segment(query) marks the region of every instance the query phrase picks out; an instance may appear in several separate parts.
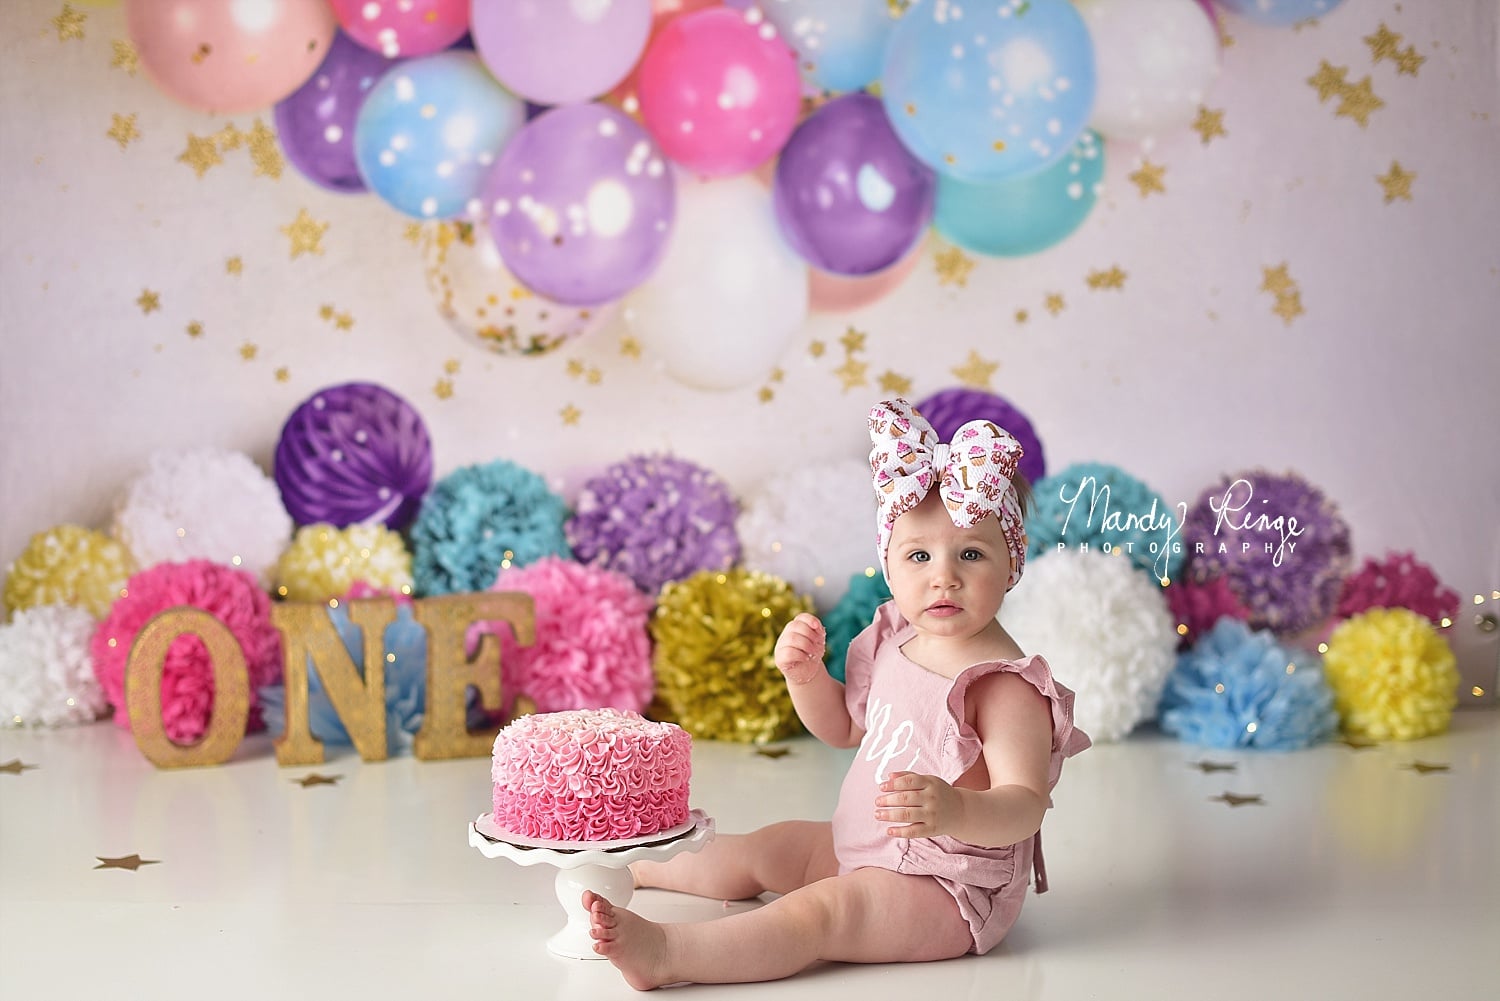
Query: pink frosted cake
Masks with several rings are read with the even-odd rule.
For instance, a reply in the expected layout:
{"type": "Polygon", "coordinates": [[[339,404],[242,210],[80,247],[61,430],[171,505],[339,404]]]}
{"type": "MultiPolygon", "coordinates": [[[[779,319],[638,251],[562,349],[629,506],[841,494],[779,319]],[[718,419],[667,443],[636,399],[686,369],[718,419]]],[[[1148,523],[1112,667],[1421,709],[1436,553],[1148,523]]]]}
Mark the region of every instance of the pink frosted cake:
{"type": "Polygon", "coordinates": [[[637,713],[606,709],[536,714],[519,718],[500,731],[494,742],[492,764],[494,823],[503,830],[526,837],[554,841],[604,841],[650,835],[687,822],[692,738],[677,725],[649,721],[637,713]]]}

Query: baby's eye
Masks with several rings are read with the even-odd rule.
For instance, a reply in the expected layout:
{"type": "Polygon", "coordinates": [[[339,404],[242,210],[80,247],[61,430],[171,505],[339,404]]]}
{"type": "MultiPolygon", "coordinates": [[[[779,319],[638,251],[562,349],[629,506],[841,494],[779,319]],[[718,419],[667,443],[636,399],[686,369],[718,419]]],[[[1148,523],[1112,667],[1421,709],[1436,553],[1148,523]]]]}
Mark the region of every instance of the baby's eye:
{"type": "Polygon", "coordinates": [[[930,555],[925,550],[917,550],[908,555],[908,559],[913,562],[924,563],[930,559],[930,555]]]}
{"type": "Polygon", "coordinates": [[[971,548],[963,551],[960,557],[965,561],[973,562],[983,558],[983,553],[976,549],[971,548]]]}

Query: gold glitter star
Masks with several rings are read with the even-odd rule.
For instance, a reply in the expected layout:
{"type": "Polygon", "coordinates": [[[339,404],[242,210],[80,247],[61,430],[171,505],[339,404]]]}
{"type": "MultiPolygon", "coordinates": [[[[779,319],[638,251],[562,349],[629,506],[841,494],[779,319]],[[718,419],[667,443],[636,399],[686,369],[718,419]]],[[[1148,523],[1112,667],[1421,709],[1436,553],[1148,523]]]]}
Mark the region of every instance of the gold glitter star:
{"type": "Polygon", "coordinates": [[[444,400],[451,398],[454,392],[454,384],[452,380],[447,378],[439,378],[434,385],[433,391],[437,398],[444,400]]]}
{"type": "Polygon", "coordinates": [[[1208,145],[1214,137],[1228,137],[1223,124],[1225,109],[1210,109],[1205,106],[1200,106],[1196,117],[1191,128],[1199,133],[1203,145],[1208,145]]]}
{"type": "Polygon", "coordinates": [[[1091,270],[1086,279],[1087,285],[1093,290],[1108,289],[1122,290],[1128,274],[1115,265],[1107,271],[1091,270]]]}
{"type": "Polygon", "coordinates": [[[1412,201],[1411,185],[1418,175],[1414,172],[1403,170],[1398,161],[1393,160],[1390,170],[1386,175],[1377,175],[1376,179],[1384,191],[1384,204],[1389,204],[1398,198],[1412,201]]]}
{"type": "Polygon", "coordinates": [[[321,785],[335,785],[341,779],[342,775],[335,775],[329,776],[316,773],[310,773],[302,778],[290,780],[292,783],[301,785],[304,788],[309,788],[321,785]]]}
{"type": "Polygon", "coordinates": [[[159,297],[159,293],[147,289],[143,289],[142,293],[135,301],[145,315],[149,315],[152,312],[160,309],[159,297]]]}
{"type": "Polygon", "coordinates": [[[13,760],[0,765],[0,773],[20,775],[26,770],[33,770],[38,768],[39,766],[24,763],[19,759],[11,759],[13,760]]]}
{"type": "Polygon", "coordinates": [[[968,277],[974,266],[974,261],[959,248],[955,246],[935,251],[934,258],[940,285],[956,284],[961,287],[966,287],[968,277]]]}
{"type": "Polygon", "coordinates": [[[404,225],[403,232],[403,239],[410,243],[417,244],[421,242],[423,235],[423,225],[419,222],[408,222],[404,225]]]}
{"type": "Polygon", "coordinates": [[[122,151],[132,142],[138,139],[142,136],[137,127],[137,114],[122,115],[117,113],[112,113],[112,124],[106,135],[116,141],[122,151]]]}
{"type": "Polygon", "coordinates": [[[578,358],[569,358],[564,369],[569,377],[576,378],[580,378],[584,374],[586,367],[582,360],[578,358]]]}
{"type": "Polygon", "coordinates": [[[95,857],[99,864],[92,868],[96,870],[105,869],[120,869],[134,872],[144,865],[160,864],[158,860],[143,859],[139,854],[133,854],[128,856],[111,858],[107,857],[95,857]]]}
{"type": "Polygon", "coordinates": [[[258,351],[258,346],[251,342],[246,342],[239,348],[239,353],[244,361],[251,361],[256,358],[258,351]]]}
{"type": "Polygon", "coordinates": [[[1162,181],[1166,170],[1166,166],[1154,164],[1147,159],[1143,159],[1139,168],[1128,175],[1128,179],[1138,187],[1142,198],[1147,197],[1152,191],[1164,194],[1166,190],[1162,181]]]}
{"type": "Polygon", "coordinates": [[[814,358],[821,358],[824,354],[826,350],[826,345],[821,340],[815,340],[809,343],[808,351],[810,356],[814,358]]]}
{"type": "Polygon", "coordinates": [[[1289,276],[1289,267],[1286,261],[1274,268],[1263,267],[1263,281],[1259,291],[1271,292],[1277,295],[1296,288],[1294,280],[1289,276]]]}
{"type": "Polygon", "coordinates": [[[251,159],[254,169],[253,176],[268,176],[274,179],[279,179],[283,171],[284,161],[273,130],[269,129],[261,120],[256,119],[248,138],[251,159]]]}
{"type": "Polygon", "coordinates": [[[177,161],[189,165],[195,172],[196,176],[200,178],[212,167],[224,163],[213,138],[200,138],[189,132],[186,149],[177,157],[177,161]]]}
{"type": "Polygon", "coordinates": [[[1354,735],[1347,735],[1342,738],[1341,742],[1347,747],[1353,750],[1366,750],[1378,746],[1378,742],[1362,737],[1354,735]]]}
{"type": "Polygon", "coordinates": [[[1019,309],[1015,311],[1014,317],[1017,324],[1025,324],[1029,319],[1029,311],[1025,309],[1019,309]]]}
{"type": "Polygon", "coordinates": [[[1044,306],[1051,315],[1056,316],[1065,309],[1066,305],[1064,297],[1061,293],[1050,293],[1045,297],[1044,306]]]}
{"type": "Polygon", "coordinates": [[[203,324],[199,321],[194,320],[187,324],[185,331],[190,338],[200,338],[204,332],[203,324]]]}
{"type": "Polygon", "coordinates": [[[324,233],[329,227],[329,223],[320,223],[313,219],[305,208],[301,208],[294,222],[280,228],[280,232],[288,236],[291,242],[290,257],[295,259],[304,253],[323,254],[321,239],[324,233]]]}
{"type": "Polygon", "coordinates": [[[334,325],[336,329],[346,331],[352,329],[355,320],[349,312],[340,312],[334,319],[334,325]]]}
{"type": "Polygon", "coordinates": [[[242,274],[243,270],[243,263],[241,257],[237,255],[226,259],[225,270],[227,274],[238,276],[242,274]]]}
{"type": "Polygon", "coordinates": [[[111,68],[123,69],[129,76],[135,76],[139,66],[139,56],[131,41],[116,38],[112,43],[113,56],[111,62],[111,68]]]}
{"type": "Polygon", "coordinates": [[[1397,60],[1398,54],[1398,47],[1402,39],[1402,35],[1391,31],[1382,20],[1375,34],[1364,36],[1363,40],[1370,49],[1373,61],[1377,63],[1385,59],[1397,60]]]}
{"type": "Polygon", "coordinates": [[[1209,801],[1222,802],[1232,807],[1238,807],[1244,805],[1265,805],[1261,795],[1240,796],[1226,791],[1218,797],[1213,797],[1209,801]]]}
{"type": "Polygon", "coordinates": [[[1347,87],[1346,76],[1349,68],[1342,66],[1334,66],[1326,60],[1321,60],[1318,71],[1306,81],[1317,90],[1320,103],[1325,103],[1330,97],[1341,94],[1347,87]]]}
{"type": "Polygon", "coordinates": [[[279,382],[287,382],[290,378],[290,373],[289,368],[285,366],[280,366],[275,371],[275,379],[279,382]]]}
{"type": "Polygon", "coordinates": [[[595,367],[590,367],[585,376],[585,381],[591,385],[598,385],[602,379],[602,371],[595,367]]]}
{"type": "Polygon", "coordinates": [[[758,755],[775,760],[788,755],[791,753],[790,748],[784,747],[765,747],[759,748],[754,752],[758,755]]]}
{"type": "Polygon", "coordinates": [[[229,122],[212,137],[221,153],[237,150],[245,143],[245,133],[241,132],[234,123],[229,122]]]}
{"type": "Polygon", "coordinates": [[[636,338],[629,336],[621,337],[620,344],[620,351],[621,355],[634,359],[639,359],[642,354],[642,349],[640,343],[636,338]]]}
{"type": "Polygon", "coordinates": [[[336,307],[331,304],[324,304],[319,307],[319,317],[325,321],[331,321],[336,313],[336,307]]]}
{"type": "Polygon", "coordinates": [[[455,375],[459,374],[461,367],[461,362],[455,358],[449,358],[444,363],[444,372],[450,375],[455,375]]]}
{"type": "Polygon", "coordinates": [[[1197,769],[1206,774],[1224,771],[1232,772],[1237,770],[1237,764],[1218,762],[1206,760],[1189,763],[1189,766],[1197,769]]]}
{"type": "Polygon", "coordinates": [[[1358,85],[1345,88],[1341,95],[1341,102],[1334,115],[1340,117],[1349,117],[1358,122],[1361,128],[1367,127],[1370,114],[1385,106],[1385,102],[1374,93],[1371,84],[1371,78],[1367,75],[1358,85]]]}
{"type": "Polygon", "coordinates": [[[70,40],[82,40],[84,36],[84,26],[87,19],[87,14],[74,10],[70,4],[64,3],[60,13],[51,20],[56,29],[59,42],[64,42],[70,40]]]}
{"type": "Polygon", "coordinates": [[[564,426],[575,426],[579,424],[583,412],[570,403],[559,412],[564,426]]]}
{"type": "Polygon", "coordinates": [[[970,387],[987,390],[990,388],[990,380],[993,374],[1000,366],[998,362],[985,361],[975,350],[971,349],[963,365],[950,369],[951,373],[963,384],[970,387]]]}
{"type": "Polygon", "coordinates": [[[780,383],[784,381],[785,375],[784,370],[779,367],[775,367],[771,372],[768,378],[771,383],[780,383]]]}
{"type": "Polygon", "coordinates": [[[890,393],[900,396],[906,396],[912,389],[912,379],[889,370],[881,374],[878,381],[882,392],[890,393]]]}
{"type": "Polygon", "coordinates": [[[848,353],[852,353],[865,350],[865,343],[866,335],[850,325],[840,339],[840,343],[848,353]]]}
{"type": "Polygon", "coordinates": [[[868,385],[867,371],[868,367],[867,363],[856,360],[853,356],[849,356],[840,367],[834,370],[834,374],[840,378],[843,390],[846,392],[851,389],[868,385]]]}
{"type": "Polygon", "coordinates": [[[1398,75],[1406,75],[1417,76],[1420,66],[1426,61],[1426,57],[1419,54],[1414,46],[1410,46],[1394,58],[1398,65],[1398,75]]]}
{"type": "Polygon", "coordinates": [[[1278,294],[1273,312],[1282,318],[1286,325],[1290,325],[1294,318],[1305,313],[1304,309],[1301,303],[1299,290],[1293,289],[1278,294]]]}
{"type": "Polygon", "coordinates": [[[774,390],[769,386],[762,386],[757,393],[757,398],[760,403],[765,404],[772,402],[774,398],[774,390]]]}
{"type": "Polygon", "coordinates": [[[1405,766],[1405,770],[1412,770],[1424,775],[1435,773],[1445,773],[1450,771],[1450,765],[1446,764],[1429,763],[1420,761],[1413,761],[1410,765],[1405,766]]]}

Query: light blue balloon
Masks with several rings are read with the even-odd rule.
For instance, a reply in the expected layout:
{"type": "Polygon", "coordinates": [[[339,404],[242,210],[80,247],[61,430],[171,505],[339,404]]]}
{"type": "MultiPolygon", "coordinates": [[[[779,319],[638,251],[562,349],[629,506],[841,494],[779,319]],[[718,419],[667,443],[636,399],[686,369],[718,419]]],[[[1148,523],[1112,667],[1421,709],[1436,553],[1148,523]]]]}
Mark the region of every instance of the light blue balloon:
{"type": "Polygon", "coordinates": [[[1344,0],[1215,0],[1218,6],[1250,21],[1270,26],[1288,26],[1304,21],[1325,16],[1341,4],[1344,0]]]}
{"type": "Polygon", "coordinates": [[[370,91],[355,122],[354,149],[357,167],[368,188],[399,211],[419,219],[448,219],[471,213],[478,207],[480,190],[501,149],[525,121],[525,102],[501,87],[472,51],[453,50],[409,60],[388,71],[370,91]]]}
{"type": "Polygon", "coordinates": [[[881,80],[886,111],[901,140],[919,158],[941,174],[974,183],[993,182],[1032,174],[1060,160],[1082,133],[1090,117],[1096,90],[1094,50],[1085,22],[1068,0],[995,0],[982,4],[962,4],[962,16],[954,16],[960,4],[917,0],[896,24],[890,38],[881,80]]]}
{"type": "Polygon", "coordinates": [[[861,89],[881,76],[887,43],[895,24],[888,0],[764,0],[762,7],[767,17],[797,53],[804,78],[822,91],[843,92],[861,89]]]}
{"type": "Polygon", "coordinates": [[[940,175],[936,195],[935,228],[945,239],[973,252],[993,256],[1018,256],[1036,253],[1060,242],[1080,226],[1092,210],[1105,169],[1104,143],[1097,133],[1087,130],[1062,160],[1034,175],[988,184],[975,184],[940,175]]]}

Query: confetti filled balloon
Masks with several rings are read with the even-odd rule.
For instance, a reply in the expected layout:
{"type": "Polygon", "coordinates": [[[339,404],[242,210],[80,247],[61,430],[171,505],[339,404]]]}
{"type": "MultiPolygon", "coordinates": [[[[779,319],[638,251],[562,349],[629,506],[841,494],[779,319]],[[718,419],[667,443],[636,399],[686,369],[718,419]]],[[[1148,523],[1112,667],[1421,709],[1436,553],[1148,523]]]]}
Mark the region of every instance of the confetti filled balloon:
{"type": "Polygon", "coordinates": [[[423,228],[420,243],[427,286],[445,320],[466,341],[494,354],[532,356],[545,354],[601,326],[616,311],[612,304],[596,307],[569,307],[532,292],[507,269],[486,226],[457,221],[444,221],[423,228]]]}
{"type": "Polygon", "coordinates": [[[720,177],[746,172],[771,158],[783,146],[796,123],[801,103],[801,87],[794,53],[755,7],[742,13],[722,8],[711,8],[679,16],[666,25],[648,47],[639,68],[639,97],[643,122],[669,157],[702,177],[720,177]]]}
{"type": "Polygon", "coordinates": [[[297,89],[319,68],[337,30],[334,18],[324,0],[266,0],[260,3],[230,3],[223,0],[127,0],[124,11],[127,33],[149,78],[168,96],[190,107],[219,114],[232,114],[265,109],[297,89]]]}
{"type": "Polygon", "coordinates": [[[645,46],[652,21],[651,0],[603,0],[539,3],[534,0],[492,0],[474,5],[472,32],[477,52],[494,74],[509,90],[537,103],[555,105],[589,99],[610,90],[630,72],[645,46]]]}
{"type": "Polygon", "coordinates": [[[461,39],[470,26],[470,0],[328,0],[342,28],[360,45],[389,58],[418,56],[442,51],[461,39]]]}
{"type": "Polygon", "coordinates": [[[525,121],[525,104],[498,84],[472,52],[454,50],[410,60],[385,75],[369,93],[356,118],[354,147],[359,173],[368,187],[397,210],[419,219],[444,219],[478,211],[480,190],[500,151],[525,121]]]}
{"type": "Polygon", "coordinates": [[[940,173],[975,183],[992,182],[1036,172],[1062,158],[1081,134],[1092,110],[1096,88],[1093,45],[1082,17],[1067,0],[1005,0],[964,9],[960,18],[948,2],[912,6],[895,26],[889,42],[882,78],[882,97],[892,123],[904,143],[920,159],[940,173]]]}
{"type": "Polygon", "coordinates": [[[506,148],[484,186],[484,204],[492,236],[505,266],[531,290],[571,306],[595,306],[618,298],[652,275],[665,253],[676,210],[675,183],[670,168],[643,128],[618,109],[597,103],[558,106],[527,123],[506,148]]]}
{"type": "Polygon", "coordinates": [[[805,79],[815,88],[836,92],[856,91],[876,80],[880,75],[887,41],[895,22],[887,0],[767,0],[762,5],[767,17],[796,50],[805,79]]]}
{"type": "Polygon", "coordinates": [[[886,269],[902,259],[921,238],[932,217],[936,179],[934,173],[907,151],[891,127],[879,99],[863,93],[846,95],[821,106],[795,130],[778,158],[773,187],[773,202],[779,229],[802,258],[819,269],[843,275],[867,275],[886,269]]]}
{"type": "Polygon", "coordinates": [[[367,189],[360,176],[354,154],[355,125],[360,108],[373,85],[395,62],[351,41],[346,34],[337,33],[321,66],[307,82],[276,106],[274,118],[278,140],[289,161],[304,176],[325,189],[353,194],[367,189]]]}
{"type": "Polygon", "coordinates": [[[1273,26],[1288,26],[1304,21],[1325,16],[1339,6],[1344,0],[1217,0],[1218,5],[1239,16],[1256,23],[1273,26]]]}
{"type": "Polygon", "coordinates": [[[352,382],[323,389],[300,405],[283,426],[275,454],[274,473],[285,507],[299,526],[324,522],[337,526],[378,521],[398,531],[414,518],[432,479],[432,452],[427,430],[416,410],[401,397],[376,384],[352,382]]]}
{"type": "Polygon", "coordinates": [[[1076,5],[1084,17],[1094,43],[1099,87],[1091,125],[1108,138],[1136,141],[1188,128],[1219,73],[1220,52],[1217,29],[1192,0],[1135,0],[1129,4],[1107,0],[1082,0],[1076,5]]]}

